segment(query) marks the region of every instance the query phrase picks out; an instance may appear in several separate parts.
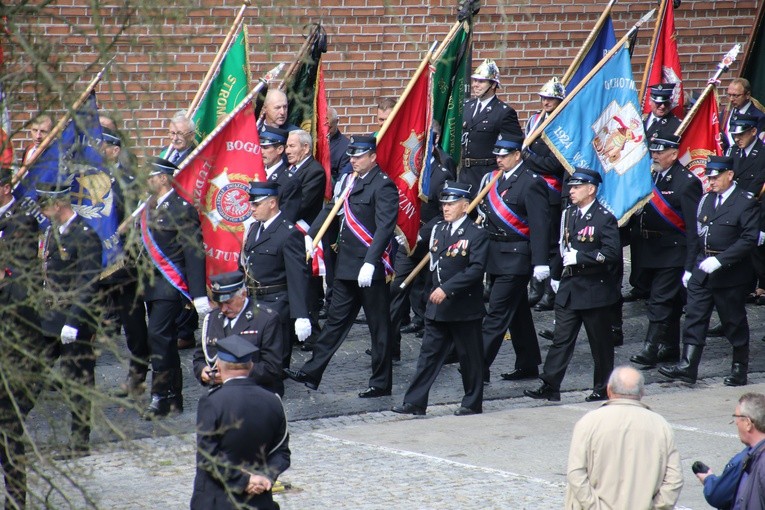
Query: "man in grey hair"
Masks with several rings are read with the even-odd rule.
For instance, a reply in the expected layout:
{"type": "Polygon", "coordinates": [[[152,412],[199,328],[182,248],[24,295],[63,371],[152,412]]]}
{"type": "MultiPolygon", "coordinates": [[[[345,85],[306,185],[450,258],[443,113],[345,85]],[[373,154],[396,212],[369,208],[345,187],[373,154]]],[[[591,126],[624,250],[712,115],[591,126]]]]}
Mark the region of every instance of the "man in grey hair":
{"type": "Polygon", "coordinates": [[[613,370],[607,385],[608,400],[579,420],[574,428],[569,455],[567,478],[566,510],[601,507],[608,508],[641,508],[672,509],[677,501],[683,485],[682,469],[671,426],[662,417],[640,401],[644,393],[644,378],[640,372],[630,366],[619,366],[613,370]]]}

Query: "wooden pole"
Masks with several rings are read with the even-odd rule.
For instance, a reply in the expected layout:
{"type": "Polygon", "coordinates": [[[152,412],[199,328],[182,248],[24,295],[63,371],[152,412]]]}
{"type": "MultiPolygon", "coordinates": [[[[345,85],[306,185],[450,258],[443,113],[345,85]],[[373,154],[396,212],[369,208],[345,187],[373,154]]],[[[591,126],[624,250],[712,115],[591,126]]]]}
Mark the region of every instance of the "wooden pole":
{"type": "Polygon", "coordinates": [[[288,82],[296,72],[298,67],[303,60],[306,53],[318,35],[321,24],[316,23],[313,30],[306,39],[298,52],[296,59],[291,63],[284,77],[277,88],[283,91],[286,87],[288,82]]]}
{"type": "Polygon", "coordinates": [[[235,19],[202,82],[187,111],[187,117],[190,119],[194,117],[195,112],[212,81],[219,71],[220,64],[231,45],[234,40],[234,36],[241,26],[245,9],[251,4],[251,0],[243,0],[243,4],[237,14],[235,19]]]}
{"type": "Polygon", "coordinates": [[[102,78],[104,73],[116,57],[112,57],[93,79],[89,83],[84,91],[64,114],[56,125],[41,143],[33,155],[30,161],[24,163],[20,169],[13,177],[12,182],[12,186],[16,185],[20,182],[37,159],[58,137],[65,128],[72,115],[72,112],[76,112],[88,98],[96,86],[102,78]]]}
{"type": "Polygon", "coordinates": [[[617,0],[610,0],[605,9],[601,15],[569,67],[561,79],[561,82],[566,86],[575,73],[584,57],[590,49],[594,41],[606,19],[610,14],[613,7],[617,0]]]}
{"type": "Polygon", "coordinates": [[[652,37],[645,68],[644,69],[639,96],[641,112],[645,105],[645,93],[647,85],[646,82],[649,73],[651,69],[652,61],[655,53],[658,36],[664,19],[664,15],[667,7],[667,3],[674,0],[662,0],[659,10],[659,14],[655,25],[652,37]]]}
{"type": "Polygon", "coordinates": [[[442,42],[441,42],[436,51],[431,58],[431,62],[436,63],[440,58],[443,52],[448,45],[455,36],[460,27],[463,23],[467,23],[467,21],[457,21],[451,28],[442,42]]]}
{"type": "MultiPolygon", "coordinates": [[[[338,198],[326,219],[320,228],[312,242],[313,249],[316,249],[335,217],[338,213],[344,202],[351,191],[351,186],[348,184],[342,195],[338,198]]],[[[306,262],[312,258],[312,253],[306,253],[306,262]]],[[[354,180],[358,177],[358,173],[354,171],[351,176],[354,180]]]]}
{"type": "Polygon", "coordinates": [[[564,99],[558,106],[524,141],[524,148],[529,146],[540,136],[543,131],[549,124],[590,80],[624,45],[630,37],[640,26],[651,18],[656,10],[652,9],[637,22],[615,45],[596,65],[564,99]]]}
{"type": "MultiPolygon", "coordinates": [[[[266,84],[269,81],[279,75],[281,71],[287,64],[281,63],[259,80],[257,84],[223,120],[216,125],[216,126],[185,159],[180,163],[178,171],[176,174],[180,172],[214,139],[216,135],[221,132],[233,118],[237,114],[248,105],[251,100],[255,97],[266,84]]],[[[146,200],[138,205],[136,209],[126,220],[122,222],[118,228],[118,233],[123,234],[133,223],[135,219],[143,210],[146,206],[146,200]]]]}

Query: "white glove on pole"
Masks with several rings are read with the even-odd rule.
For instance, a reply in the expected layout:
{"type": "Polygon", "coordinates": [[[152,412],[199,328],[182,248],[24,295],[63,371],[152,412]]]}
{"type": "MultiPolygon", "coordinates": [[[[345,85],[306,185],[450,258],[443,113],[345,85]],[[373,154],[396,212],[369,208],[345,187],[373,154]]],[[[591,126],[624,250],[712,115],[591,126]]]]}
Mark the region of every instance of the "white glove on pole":
{"type": "Polygon", "coordinates": [[[306,257],[310,258],[311,260],[315,254],[316,256],[316,248],[313,247],[313,239],[307,233],[305,236],[305,251],[306,257]]]}
{"type": "Polygon", "coordinates": [[[533,278],[536,280],[541,282],[550,276],[550,269],[548,265],[538,265],[533,267],[533,278]]]}
{"type": "Polygon", "coordinates": [[[364,263],[359,272],[358,279],[358,283],[359,287],[369,287],[371,286],[375,268],[373,264],[368,263],[364,263]]]}
{"type": "Polygon", "coordinates": [[[72,343],[77,339],[78,329],[64,324],[60,333],[60,337],[62,344],[66,345],[72,343]]]}
{"type": "Polygon", "coordinates": [[[689,280],[690,280],[692,274],[691,272],[685,271],[682,277],[682,283],[685,288],[687,288],[689,280]]]}
{"type": "Polygon", "coordinates": [[[557,294],[558,291],[560,286],[560,281],[558,280],[552,280],[551,278],[550,285],[553,291],[557,294]]]}
{"type": "Polygon", "coordinates": [[[208,298],[205,296],[201,296],[203,297],[198,297],[193,299],[193,305],[196,310],[199,316],[203,316],[207,314],[212,311],[212,307],[210,306],[208,298]]]}
{"type": "Polygon", "coordinates": [[[563,254],[563,262],[564,266],[569,266],[578,264],[576,258],[578,251],[574,249],[571,249],[563,254]]]}
{"type": "Polygon", "coordinates": [[[311,335],[312,329],[310,321],[308,318],[297,318],[295,321],[294,329],[297,337],[300,342],[303,342],[311,335]]]}
{"type": "Polygon", "coordinates": [[[716,257],[708,257],[699,264],[699,268],[703,271],[708,274],[712,273],[721,267],[721,264],[716,257]]]}

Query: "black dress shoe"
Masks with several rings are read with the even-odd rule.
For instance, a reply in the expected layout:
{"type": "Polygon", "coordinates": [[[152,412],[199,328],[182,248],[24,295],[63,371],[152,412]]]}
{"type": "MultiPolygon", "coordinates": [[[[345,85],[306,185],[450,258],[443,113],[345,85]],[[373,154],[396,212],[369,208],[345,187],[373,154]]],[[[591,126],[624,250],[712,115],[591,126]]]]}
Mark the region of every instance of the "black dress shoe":
{"type": "Polygon", "coordinates": [[[181,396],[162,396],[154,394],[151,398],[149,405],[143,413],[143,419],[149,421],[167,416],[172,413],[179,413],[183,412],[183,402],[181,396]]]}
{"type": "Polygon", "coordinates": [[[465,416],[470,415],[481,414],[482,411],[477,411],[470,408],[465,407],[461,407],[457,409],[454,413],[455,416],[465,416]]]}
{"type": "Polygon", "coordinates": [[[535,390],[524,390],[524,395],[536,399],[545,399],[551,401],[561,401],[560,391],[547,384],[543,382],[539,388],[535,390]]]}
{"type": "Polygon", "coordinates": [[[424,328],[424,324],[418,321],[412,321],[410,324],[405,326],[400,329],[400,334],[405,334],[416,333],[424,328]]]}
{"type": "Polygon", "coordinates": [[[554,309],[554,298],[547,299],[546,294],[534,307],[533,309],[538,312],[545,311],[550,311],[554,309]]]}
{"type": "Polygon", "coordinates": [[[358,394],[359,398],[375,398],[383,396],[391,396],[391,390],[385,390],[381,388],[371,386],[367,389],[363,391],[358,394]]]}
{"type": "Polygon", "coordinates": [[[553,330],[549,329],[543,329],[538,332],[539,336],[548,340],[553,340],[554,338],[554,334],[553,330]]]}
{"type": "Polygon", "coordinates": [[[400,414],[406,414],[418,416],[422,416],[426,414],[426,410],[419,406],[409,403],[404,402],[402,406],[394,406],[390,411],[400,414]]]}
{"type": "Polygon", "coordinates": [[[503,373],[500,375],[502,379],[512,381],[520,380],[537,378],[539,376],[538,367],[532,368],[518,368],[508,373],[503,373]]]}
{"type": "Polygon", "coordinates": [[[287,368],[282,372],[289,378],[297,382],[303,383],[306,387],[312,390],[318,390],[319,383],[306,374],[300,370],[295,370],[287,368]]]}
{"type": "Polygon", "coordinates": [[[607,394],[604,394],[597,391],[593,391],[590,395],[588,395],[585,399],[586,402],[590,402],[603,401],[608,399],[608,398],[607,394]]]}

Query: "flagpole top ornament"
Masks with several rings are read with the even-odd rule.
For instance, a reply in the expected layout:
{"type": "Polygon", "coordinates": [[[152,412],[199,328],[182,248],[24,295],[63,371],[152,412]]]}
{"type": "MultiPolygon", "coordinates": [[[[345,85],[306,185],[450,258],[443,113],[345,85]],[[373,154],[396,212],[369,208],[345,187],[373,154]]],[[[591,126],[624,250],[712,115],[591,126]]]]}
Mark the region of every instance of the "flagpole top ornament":
{"type": "Polygon", "coordinates": [[[281,73],[286,65],[284,62],[279,64],[273,68],[263,77],[263,81],[269,83],[277,78],[281,73]]]}
{"type": "Polygon", "coordinates": [[[724,71],[727,71],[732,63],[736,60],[738,54],[741,50],[741,44],[735,44],[723,58],[723,59],[718,65],[719,68],[724,71]]]}
{"type": "Polygon", "coordinates": [[[656,9],[654,8],[646,14],[636,23],[636,27],[640,26],[644,23],[648,21],[652,18],[656,11],[656,9]]]}

